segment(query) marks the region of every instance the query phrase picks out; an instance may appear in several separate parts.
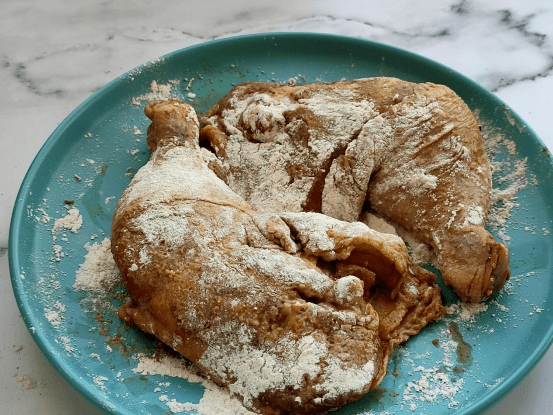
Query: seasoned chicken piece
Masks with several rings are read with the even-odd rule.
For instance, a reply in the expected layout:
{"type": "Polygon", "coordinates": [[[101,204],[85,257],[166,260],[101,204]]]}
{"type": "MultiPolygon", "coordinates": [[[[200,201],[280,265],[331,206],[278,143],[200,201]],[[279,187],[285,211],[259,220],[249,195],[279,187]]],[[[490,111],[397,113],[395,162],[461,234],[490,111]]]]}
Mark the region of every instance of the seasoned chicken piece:
{"type": "Polygon", "coordinates": [[[151,120],[147,141],[152,154],[147,164],[139,170],[118,202],[112,224],[112,251],[132,300],[120,308],[119,315],[126,322],[154,335],[189,359],[201,372],[240,398],[245,406],[263,414],[308,414],[324,412],[361,397],[379,383],[386,371],[386,364],[392,348],[444,313],[439,291],[432,274],[411,263],[403,242],[397,237],[376,232],[359,222],[349,223],[314,212],[257,212],[214,173],[217,169],[209,152],[198,145],[199,122],[192,107],[177,100],[148,103],[144,111],[151,120]]]}
{"type": "Polygon", "coordinates": [[[268,83],[246,83],[235,87],[206,113],[202,120],[206,125],[200,132],[201,139],[209,142],[217,156],[219,175],[257,211],[314,211],[347,221],[358,221],[361,210],[368,207],[416,236],[435,250],[444,283],[454,289],[464,301],[478,302],[501,288],[509,277],[509,253],[505,245],[495,241],[485,228],[490,201],[491,173],[477,122],[467,105],[450,89],[442,85],[412,83],[393,78],[382,77],[311,85],[291,86],[268,83]]]}

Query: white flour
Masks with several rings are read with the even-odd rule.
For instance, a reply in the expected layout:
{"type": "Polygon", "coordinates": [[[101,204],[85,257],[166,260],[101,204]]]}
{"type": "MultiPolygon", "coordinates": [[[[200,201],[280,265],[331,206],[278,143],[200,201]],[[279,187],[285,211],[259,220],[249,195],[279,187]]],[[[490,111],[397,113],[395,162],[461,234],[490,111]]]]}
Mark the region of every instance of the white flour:
{"type": "Polygon", "coordinates": [[[457,406],[459,404],[454,398],[457,393],[463,389],[464,379],[456,379],[454,383],[449,374],[441,371],[436,367],[428,369],[423,367],[418,367],[413,371],[420,374],[420,379],[408,382],[402,396],[405,403],[410,403],[410,409],[414,411],[419,406],[414,402],[435,402],[441,399],[445,399],[449,401],[448,406],[450,408],[457,406]]]}
{"type": "Polygon", "coordinates": [[[88,252],[85,257],[85,261],[80,266],[76,273],[76,278],[74,286],[76,290],[84,290],[96,292],[103,292],[108,291],[120,282],[120,274],[111,254],[111,243],[109,238],[105,238],[101,243],[86,244],[85,248],[88,252]]]}
{"type": "MultiPolygon", "coordinates": [[[[144,101],[165,100],[171,98],[173,94],[173,90],[174,86],[178,85],[180,81],[171,81],[167,84],[158,84],[155,80],[150,83],[150,91],[146,93],[139,96],[133,97],[132,102],[133,105],[142,105],[144,101]]],[[[135,135],[141,134],[141,132],[135,130],[135,135]]]]}
{"type": "Polygon", "coordinates": [[[507,233],[506,227],[509,220],[514,209],[518,208],[517,195],[521,190],[526,188],[530,183],[527,172],[527,158],[521,159],[515,159],[517,152],[516,145],[513,141],[506,138],[498,132],[494,131],[483,122],[482,125],[482,133],[487,154],[490,159],[490,163],[493,175],[493,186],[491,194],[491,203],[488,215],[487,224],[491,229],[497,233],[498,237],[505,241],[509,241],[510,237],[507,233]],[[506,148],[510,157],[502,158],[502,148],[506,148]]]}
{"type": "Polygon", "coordinates": [[[71,208],[66,216],[60,218],[55,221],[51,232],[54,234],[61,229],[65,229],[69,230],[73,233],[77,233],[77,231],[81,228],[83,221],[82,215],[80,215],[78,208],[71,208]]]}
{"type": "Polygon", "coordinates": [[[460,303],[451,305],[445,308],[448,315],[456,316],[456,321],[462,321],[475,322],[475,315],[485,312],[488,308],[488,305],[483,303],[471,303],[460,302],[460,303]]]}
{"type": "Polygon", "coordinates": [[[201,415],[227,414],[246,415],[255,413],[248,410],[235,398],[231,397],[229,391],[216,385],[215,383],[200,376],[195,368],[183,360],[170,356],[163,356],[158,359],[140,354],[134,356],[139,362],[137,366],[131,371],[145,375],[158,375],[185,379],[193,383],[201,383],[205,390],[204,394],[198,404],[192,404],[188,402],[179,402],[175,399],[170,399],[164,394],[159,396],[160,401],[164,402],[172,412],[177,413],[188,411],[194,411],[201,415]]]}
{"type": "Polygon", "coordinates": [[[62,322],[60,314],[57,311],[46,308],[44,310],[44,314],[47,320],[57,329],[62,322]]]}

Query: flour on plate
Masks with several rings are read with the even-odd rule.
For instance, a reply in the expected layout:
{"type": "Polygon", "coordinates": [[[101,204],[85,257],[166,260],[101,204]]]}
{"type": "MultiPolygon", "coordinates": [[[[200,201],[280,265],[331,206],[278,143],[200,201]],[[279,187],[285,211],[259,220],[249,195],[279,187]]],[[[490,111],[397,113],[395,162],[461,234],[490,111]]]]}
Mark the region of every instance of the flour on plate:
{"type": "Polygon", "coordinates": [[[185,379],[193,383],[201,383],[205,390],[204,394],[198,404],[194,404],[187,402],[179,402],[175,399],[171,399],[165,394],[160,395],[159,400],[165,403],[173,413],[178,413],[193,410],[202,415],[207,415],[229,413],[240,415],[255,414],[247,409],[237,400],[231,397],[228,391],[220,387],[211,381],[200,376],[194,367],[189,365],[185,360],[170,356],[163,356],[159,359],[141,354],[133,356],[139,361],[137,367],[133,369],[133,373],[139,373],[145,375],[157,375],[173,377],[185,379]]]}
{"type": "Polygon", "coordinates": [[[52,234],[55,234],[58,230],[62,229],[66,229],[72,232],[72,233],[76,233],[81,227],[83,223],[83,219],[82,216],[77,208],[73,207],[68,211],[67,215],[63,217],[56,220],[52,229],[52,234]]]}
{"type": "Polygon", "coordinates": [[[109,238],[105,238],[101,243],[86,244],[85,248],[88,252],[85,257],[85,262],[81,264],[76,273],[76,279],[73,287],[78,290],[85,290],[97,292],[104,291],[108,291],[116,286],[120,281],[120,274],[111,254],[111,242],[109,238]]]}

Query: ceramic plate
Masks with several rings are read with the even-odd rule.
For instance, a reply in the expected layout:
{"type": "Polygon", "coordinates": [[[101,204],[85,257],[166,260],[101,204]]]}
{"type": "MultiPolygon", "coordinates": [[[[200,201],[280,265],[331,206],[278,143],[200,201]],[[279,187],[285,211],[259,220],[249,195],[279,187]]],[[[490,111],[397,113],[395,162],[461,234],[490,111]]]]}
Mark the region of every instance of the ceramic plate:
{"type": "MultiPolygon", "coordinates": [[[[411,413],[442,414],[454,412],[465,414],[482,413],[509,392],[536,365],[553,340],[552,234],[553,168],[550,154],[529,126],[487,90],[454,71],[422,57],[392,47],[359,39],[317,34],[265,34],[217,40],[181,50],[144,65],[111,82],[88,99],[64,120],[39,151],[22,184],[12,217],[9,250],[13,288],[23,317],[37,344],[55,368],[83,395],[107,413],[134,414],[198,413],[214,392],[197,378],[176,376],[156,370],[145,371],[139,362],[166,362],[171,353],[154,339],[124,325],[117,316],[117,308],[125,298],[124,290],[116,285],[102,295],[75,288],[76,274],[86,255],[110,236],[111,218],[116,202],[134,174],[150,157],[144,138],[148,123],[142,109],[149,97],[171,94],[193,104],[199,113],[204,112],[236,84],[246,81],[294,82],[298,84],[375,76],[391,76],[418,82],[428,81],[448,85],[461,96],[478,115],[483,126],[495,170],[496,195],[512,195],[492,207],[501,219],[488,225],[491,232],[510,247],[512,277],[503,291],[475,308],[462,304],[446,289],[443,294],[450,313],[443,321],[435,322],[395,351],[388,366],[389,373],[378,389],[357,402],[345,406],[334,414],[411,413]],[[70,216],[71,209],[83,216],[81,225],[70,216]]],[[[97,273],[110,273],[98,264],[97,273]]]]}

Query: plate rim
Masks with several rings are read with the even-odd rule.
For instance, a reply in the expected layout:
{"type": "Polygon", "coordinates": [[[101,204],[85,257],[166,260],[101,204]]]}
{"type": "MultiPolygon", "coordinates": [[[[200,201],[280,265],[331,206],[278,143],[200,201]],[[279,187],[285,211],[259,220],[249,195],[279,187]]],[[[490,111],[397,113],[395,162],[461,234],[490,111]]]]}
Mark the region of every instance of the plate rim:
{"type": "MultiPolygon", "coordinates": [[[[225,44],[239,43],[245,40],[263,42],[268,38],[276,39],[297,38],[303,41],[313,39],[319,42],[329,40],[342,42],[352,48],[359,46],[383,50],[395,55],[400,55],[446,73],[459,79],[464,83],[484,94],[488,98],[505,107],[516,122],[523,125],[536,140],[549,154],[549,166],[553,171],[553,161],[547,147],[541,139],[521,117],[494,94],[467,76],[441,63],[411,51],[395,46],[376,41],[351,36],[314,32],[261,32],[227,37],[206,41],[175,50],[136,67],[118,76],[94,92],[73,110],[64,119],[51,133],[39,150],[30,165],[22,181],[15,200],[10,221],[8,245],[8,258],[11,281],[17,305],[27,328],[36,344],[52,366],[69,384],[98,409],[115,413],[128,413],[122,408],[114,408],[103,405],[96,390],[83,383],[62,365],[63,359],[59,359],[48,347],[50,343],[40,330],[36,329],[36,318],[27,298],[23,293],[23,285],[20,277],[19,244],[19,231],[24,214],[26,197],[39,167],[64,131],[94,102],[131,77],[133,73],[149,67],[157,62],[162,62],[171,58],[197,50],[225,44]]],[[[465,415],[481,413],[493,407],[517,386],[535,367],[547,352],[553,343],[553,323],[541,341],[526,361],[507,377],[496,387],[473,404],[466,407],[457,413],[465,415]]]]}

